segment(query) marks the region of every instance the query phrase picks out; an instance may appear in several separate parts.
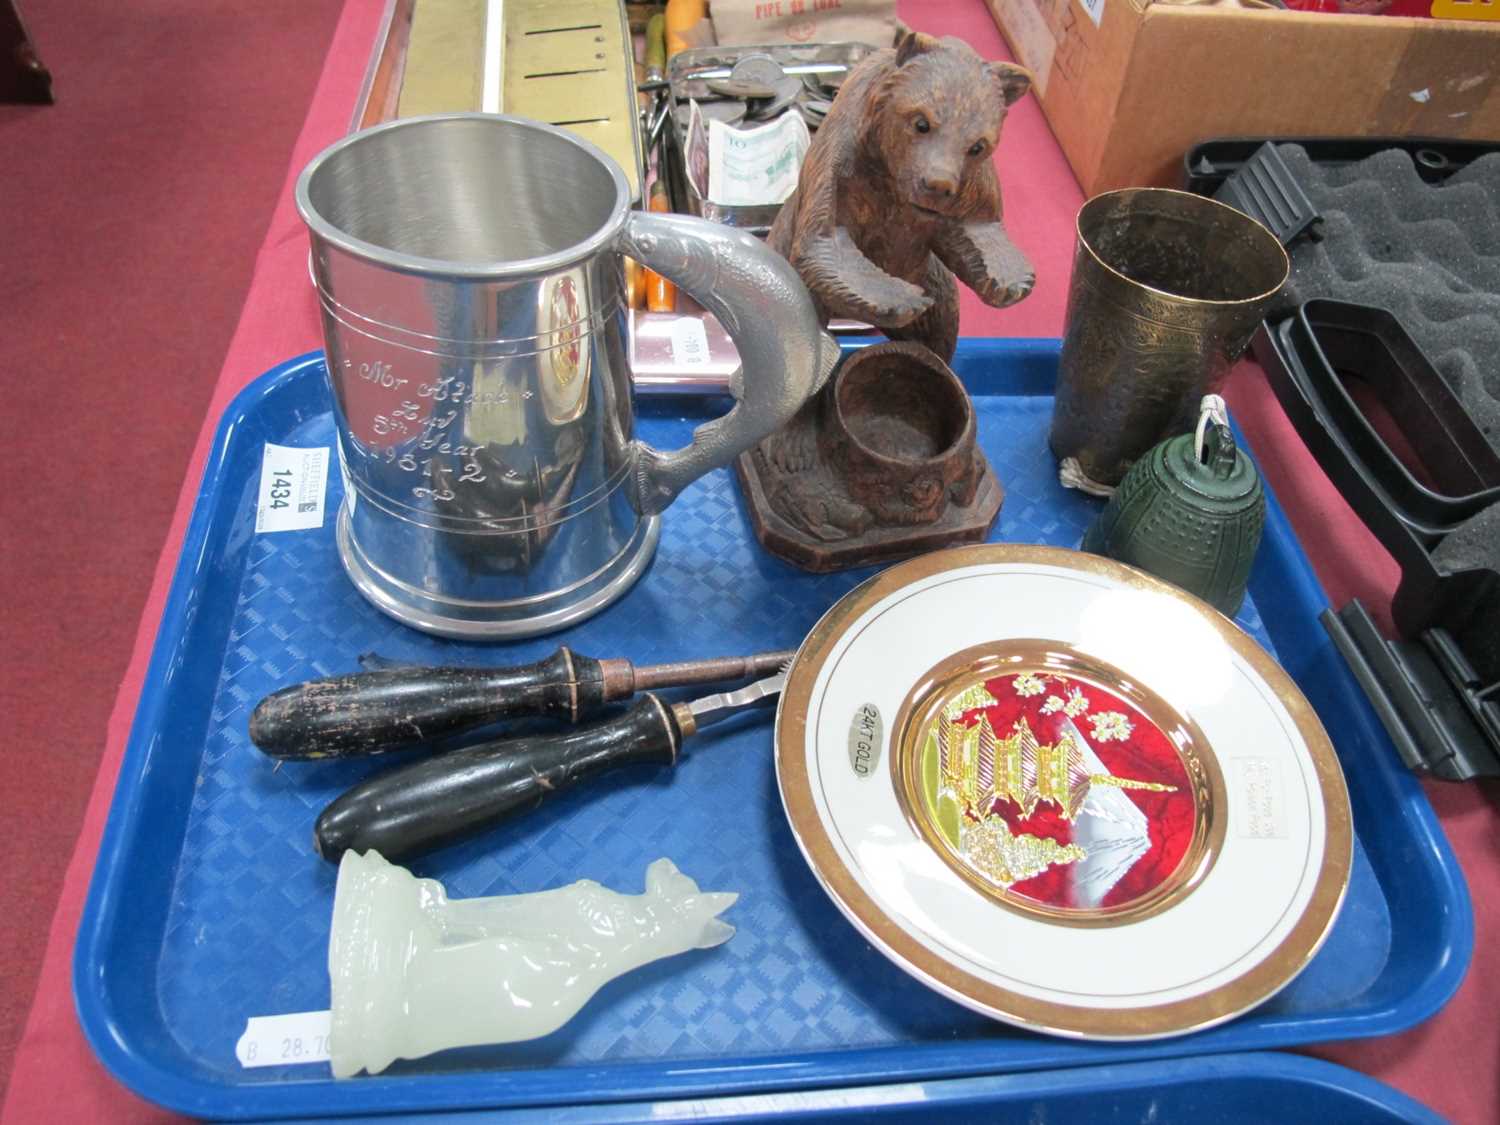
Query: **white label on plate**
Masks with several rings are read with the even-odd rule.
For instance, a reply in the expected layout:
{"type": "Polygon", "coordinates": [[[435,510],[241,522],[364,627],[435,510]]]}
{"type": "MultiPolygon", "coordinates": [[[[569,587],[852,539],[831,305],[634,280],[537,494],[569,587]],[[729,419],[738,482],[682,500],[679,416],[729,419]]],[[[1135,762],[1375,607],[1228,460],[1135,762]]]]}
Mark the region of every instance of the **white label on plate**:
{"type": "Polygon", "coordinates": [[[323,1010],[270,1016],[252,1017],[247,1020],[245,1031],[236,1043],[235,1054],[244,1068],[326,1062],[330,1059],[329,1042],[331,1026],[331,1011],[323,1010]]]}
{"type": "Polygon", "coordinates": [[[1100,25],[1102,18],[1102,12],[1104,5],[1104,0],[1079,0],[1080,4],[1088,15],[1096,27],[1100,25]]]}
{"type": "Polygon", "coordinates": [[[867,778],[873,775],[879,761],[883,740],[883,720],[878,708],[872,703],[864,703],[855,712],[850,724],[848,744],[851,767],[858,777],[867,778]]]}
{"type": "Polygon", "coordinates": [[[1235,817],[1238,837],[1251,839],[1286,839],[1287,835],[1283,782],[1279,762],[1264,758],[1235,758],[1233,767],[1236,775],[1235,817]]]}
{"type": "Polygon", "coordinates": [[[711,1117],[766,1117],[787,1113],[806,1114],[898,1104],[925,1102],[925,1088],[920,1084],[906,1083],[848,1090],[828,1090],[740,1096],[701,1100],[659,1102],[652,1106],[651,1117],[660,1120],[690,1120],[711,1117]]]}
{"type": "Polygon", "coordinates": [[[672,323],[670,330],[671,347],[674,361],[681,366],[705,366],[710,362],[710,356],[707,335],[702,319],[685,315],[672,323]]]}
{"type": "Polygon", "coordinates": [[[297,448],[265,443],[257,503],[256,528],[258,533],[277,532],[320,528],[323,524],[329,454],[328,447],[297,448]]]}

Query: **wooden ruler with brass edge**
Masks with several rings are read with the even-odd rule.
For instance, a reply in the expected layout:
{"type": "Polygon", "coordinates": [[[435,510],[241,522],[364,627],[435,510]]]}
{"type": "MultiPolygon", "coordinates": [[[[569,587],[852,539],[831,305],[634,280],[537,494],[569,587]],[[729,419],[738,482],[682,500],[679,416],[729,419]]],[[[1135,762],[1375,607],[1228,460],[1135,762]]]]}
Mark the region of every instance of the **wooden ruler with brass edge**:
{"type": "Polygon", "coordinates": [[[633,45],[620,0],[391,0],[353,125],[360,129],[394,118],[446,112],[479,111],[516,115],[556,125],[596,144],[623,167],[635,201],[641,199],[642,154],[637,115],[633,45]]]}

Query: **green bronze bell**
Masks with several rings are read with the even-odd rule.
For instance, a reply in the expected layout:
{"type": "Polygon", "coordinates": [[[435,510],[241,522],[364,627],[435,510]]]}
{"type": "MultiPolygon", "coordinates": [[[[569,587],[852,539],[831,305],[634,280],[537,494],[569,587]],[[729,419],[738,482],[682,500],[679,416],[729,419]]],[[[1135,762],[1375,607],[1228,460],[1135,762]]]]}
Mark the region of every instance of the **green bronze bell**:
{"type": "Polygon", "coordinates": [[[1230,617],[1239,611],[1264,525],[1266,508],[1263,487],[1250,457],[1237,450],[1222,398],[1213,394],[1203,398],[1196,432],[1166,439],[1134,463],[1083,540],[1082,549],[1136,566],[1199,596],[1230,617]]]}

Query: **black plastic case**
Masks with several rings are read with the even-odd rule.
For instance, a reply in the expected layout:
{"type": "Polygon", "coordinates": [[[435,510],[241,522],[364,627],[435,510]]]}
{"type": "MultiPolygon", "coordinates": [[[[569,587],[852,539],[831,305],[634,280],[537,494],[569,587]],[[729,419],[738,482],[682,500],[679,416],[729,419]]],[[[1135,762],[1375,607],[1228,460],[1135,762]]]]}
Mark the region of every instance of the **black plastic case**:
{"type": "Polygon", "coordinates": [[[1212,197],[1227,178],[1252,158],[1260,147],[1267,143],[1300,145],[1314,163],[1333,166],[1358,162],[1388,149],[1397,148],[1410,152],[1419,175],[1428,183],[1439,183],[1480,157],[1500,149],[1500,143],[1432,138],[1240,137],[1205,140],[1185,154],[1184,182],[1186,190],[1212,197]]]}
{"type": "Polygon", "coordinates": [[[1405,640],[1385,642],[1358,600],[1322,620],[1365,688],[1408,764],[1453,781],[1500,773],[1500,671],[1476,667],[1466,652],[1481,652],[1500,625],[1500,572],[1487,567],[1450,571],[1433,558],[1435,547],[1461,524],[1500,501],[1500,459],[1449,387],[1393,315],[1386,310],[1316,299],[1301,306],[1292,317],[1263,327],[1255,346],[1275,393],[1303,440],[1343,496],[1399,563],[1403,575],[1392,604],[1392,617],[1405,640]],[[1349,391],[1353,380],[1384,405],[1429,478],[1423,484],[1374,427],[1349,391]]]}

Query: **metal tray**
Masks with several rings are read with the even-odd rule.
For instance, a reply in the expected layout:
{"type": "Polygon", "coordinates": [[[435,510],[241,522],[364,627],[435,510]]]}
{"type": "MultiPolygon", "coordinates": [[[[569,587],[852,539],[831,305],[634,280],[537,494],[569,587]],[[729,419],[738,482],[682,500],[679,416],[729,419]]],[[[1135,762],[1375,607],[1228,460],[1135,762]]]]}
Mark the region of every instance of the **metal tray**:
{"type": "MultiPolygon", "coordinates": [[[[482,648],[420,636],[371,610],[338,570],[330,518],[321,530],[256,536],[252,509],[263,444],[332,445],[333,433],[320,355],[309,355],[267,372],[231,403],[218,431],[168,601],[126,753],[75,950],[74,986],[82,1027],[107,1068],[141,1096],[191,1114],[221,1117],[319,1116],[660,1100],[910,1083],[913,1102],[932,1080],[1235,1052],[1392,1033],[1430,1016],[1458,987],[1472,952],[1472,915],[1465,885],[1428,805],[1315,619],[1326,601],[1274,500],[1241,624],[1275,651],[1319,711],[1344,761],[1359,838],[1345,909],[1322,952],[1284,993],[1243,1019],[1191,1037],[1139,1044],[1091,1044],[1040,1037],[995,1024],[932,993],[885,960],[840,917],[801,860],[777,802],[768,722],[735,720],[705,736],[671,775],[645,769],[561,798],[527,820],[414,865],[461,896],[532,890],[587,876],[634,891],[649,860],[667,854],[704,886],[743,892],[731,918],[740,932],[725,947],[662,962],[610,984],[562,1031],[533,1043],[456,1052],[395,1066],[383,1076],[334,1083],[323,1065],[240,1069],[233,1050],[247,1017],[327,1006],[326,945],[334,870],[311,853],[311,823],[324,803],[371,767],[362,763],[272,765],[246,741],[246,715],[262,694],[292,681],[353,669],[360,652],[425,663],[535,659],[563,641],[585,653],[646,661],[795,645],[824,609],[871,571],[809,577],[769,557],[754,543],[730,473],[721,469],[691,487],[667,513],[658,557],[638,587],[608,611],[560,636],[482,648]]],[[[1008,490],[995,538],[1074,545],[1098,503],[1060,488],[1046,443],[1058,342],[962,341],[954,366],[977,400],[980,441],[1008,490]]],[[[720,402],[664,394],[640,399],[640,432],[658,445],[681,444],[720,402]]]]}
{"type": "Polygon", "coordinates": [[[782,204],[750,205],[722,205],[703,197],[685,171],[687,132],[691,100],[710,96],[706,79],[727,77],[735,61],[750,55],[770,55],[790,73],[847,73],[875,48],[859,43],[706,47],[684,49],[671,58],[667,70],[670,127],[666,142],[669,153],[668,185],[675,210],[765,235],[770,230],[782,204]]]}

